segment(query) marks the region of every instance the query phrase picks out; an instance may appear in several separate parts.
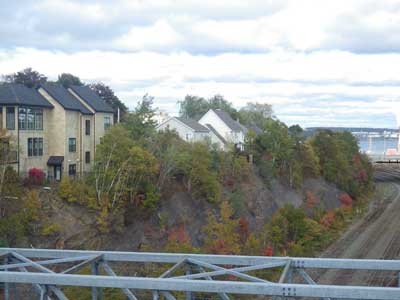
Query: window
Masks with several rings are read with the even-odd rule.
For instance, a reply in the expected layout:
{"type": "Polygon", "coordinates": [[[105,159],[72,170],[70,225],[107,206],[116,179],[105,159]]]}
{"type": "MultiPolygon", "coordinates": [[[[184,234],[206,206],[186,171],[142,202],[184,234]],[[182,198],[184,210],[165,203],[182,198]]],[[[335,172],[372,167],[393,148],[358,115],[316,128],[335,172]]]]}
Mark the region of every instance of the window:
{"type": "Polygon", "coordinates": [[[69,175],[71,176],[75,176],[76,174],[76,164],[70,164],[69,167],[69,175]]]}
{"type": "Polygon", "coordinates": [[[111,124],[111,118],[109,116],[105,116],[104,119],[104,130],[108,130],[106,129],[110,128],[111,124]]]}
{"type": "Polygon", "coordinates": [[[76,138],[69,138],[69,152],[76,152],[76,138]]]}
{"type": "Polygon", "coordinates": [[[90,134],[90,120],[86,120],[85,123],[85,134],[89,136],[90,134]]]}
{"type": "Polygon", "coordinates": [[[43,138],[28,138],[28,155],[29,157],[36,156],[43,156],[43,138]]]}
{"type": "Polygon", "coordinates": [[[26,128],[26,108],[19,108],[18,113],[18,126],[20,130],[25,130],[26,128]]]}
{"type": "Polygon", "coordinates": [[[25,127],[29,130],[34,130],[35,128],[35,114],[33,109],[32,108],[28,108],[26,109],[27,115],[27,127],[25,127]]]}
{"type": "Polygon", "coordinates": [[[10,130],[14,130],[15,128],[15,108],[13,107],[7,107],[6,110],[6,128],[10,130]]]}
{"type": "Polygon", "coordinates": [[[19,116],[18,120],[19,124],[19,129],[22,130],[42,130],[43,128],[43,110],[41,109],[36,109],[32,108],[20,107],[18,113],[19,111],[19,116]]]}
{"type": "Polygon", "coordinates": [[[90,163],[90,151],[86,151],[85,154],[85,161],[86,163],[90,163]]]}

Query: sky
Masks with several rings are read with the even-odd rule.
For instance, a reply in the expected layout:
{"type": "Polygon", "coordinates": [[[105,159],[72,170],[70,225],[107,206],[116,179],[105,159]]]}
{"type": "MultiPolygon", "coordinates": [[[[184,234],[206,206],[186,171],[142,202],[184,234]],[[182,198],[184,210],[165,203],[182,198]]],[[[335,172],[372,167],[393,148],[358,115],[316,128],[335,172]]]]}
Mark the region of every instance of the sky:
{"type": "Polygon", "coordinates": [[[143,95],[147,93],[155,97],[155,106],[173,115],[179,114],[178,101],[183,99],[187,94],[208,97],[218,94],[222,95],[239,109],[249,102],[271,103],[277,117],[288,124],[299,124],[304,127],[319,126],[400,127],[400,0],[394,0],[204,0],[200,1],[188,0],[20,0],[16,1],[0,0],[0,74],[13,73],[29,66],[55,80],[60,73],[72,73],[88,83],[102,81],[112,87],[121,100],[130,108],[134,108],[143,95]]]}

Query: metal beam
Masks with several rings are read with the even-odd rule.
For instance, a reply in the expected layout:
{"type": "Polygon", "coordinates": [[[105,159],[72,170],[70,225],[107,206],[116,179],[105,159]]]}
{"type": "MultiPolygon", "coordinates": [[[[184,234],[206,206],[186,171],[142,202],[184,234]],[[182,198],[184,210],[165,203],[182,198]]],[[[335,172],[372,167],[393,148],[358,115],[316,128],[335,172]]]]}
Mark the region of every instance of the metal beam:
{"type": "MultiPolygon", "coordinates": [[[[111,276],[116,277],[118,276],[116,274],[108,264],[107,262],[101,262],[100,264],[103,268],[106,273],[111,276]]],[[[122,289],[122,290],[125,294],[130,300],[138,300],[134,294],[128,289],[122,289]]]]}
{"type": "MultiPolygon", "coordinates": [[[[56,274],[55,272],[47,268],[42,266],[31,260],[15,252],[11,252],[12,256],[19,260],[30,264],[30,266],[36,269],[45,273],[56,274]]],[[[64,300],[68,300],[68,299],[62,291],[56,287],[52,285],[48,285],[48,289],[56,295],[59,299],[64,300]]]]}
{"type": "Polygon", "coordinates": [[[60,273],[65,274],[71,273],[78,272],[87,266],[87,265],[92,263],[97,262],[102,259],[102,255],[98,255],[100,256],[95,256],[80,263],[67,269],[60,273]]]}
{"type": "MultiPolygon", "coordinates": [[[[307,272],[302,269],[297,269],[297,271],[306,282],[311,285],[315,285],[317,284],[311,277],[307,272]]],[[[329,298],[323,298],[326,300],[332,300],[329,298]]]]}
{"type": "MultiPolygon", "coordinates": [[[[66,263],[70,262],[81,261],[89,259],[93,257],[94,256],[85,256],[81,257],[71,257],[59,259],[54,259],[42,261],[36,261],[34,262],[40,265],[49,265],[66,263]]],[[[26,267],[32,265],[29,263],[14,263],[6,266],[4,265],[0,265],[0,270],[7,269],[17,269],[21,267],[26,267]]]]}
{"type": "MultiPolygon", "coordinates": [[[[220,298],[223,300],[230,300],[229,296],[227,294],[223,293],[219,293],[220,298]]],[[[205,271],[201,266],[197,266],[198,270],[203,273],[205,273],[205,271]]],[[[211,276],[206,276],[205,279],[209,280],[213,280],[211,276]]]]}
{"type": "Polygon", "coordinates": [[[0,282],[50,285],[71,286],[138,289],[145,290],[174,291],[189,291],[196,292],[236,294],[282,296],[287,297],[308,297],[331,298],[343,299],[388,300],[400,299],[400,289],[389,287],[384,288],[378,287],[353,286],[315,285],[293,284],[269,284],[254,282],[237,282],[217,281],[195,280],[186,280],[167,278],[121,277],[84,275],[34,273],[4,272],[0,272],[0,282]]]}
{"type": "Polygon", "coordinates": [[[221,265],[244,266],[265,264],[284,260],[291,259],[293,268],[308,268],[331,269],[375,270],[400,271],[400,260],[382,260],[360,259],[334,259],[326,258],[276,257],[254,256],[209,255],[207,254],[180,254],[158,253],[125,252],[101,251],[63,250],[35,249],[2,248],[0,251],[0,255],[9,252],[16,252],[26,257],[35,258],[48,259],[55,258],[53,259],[73,257],[103,255],[104,259],[110,262],[143,262],[166,263],[177,263],[181,261],[183,257],[190,259],[194,259],[199,260],[216,265],[221,265]]]}
{"type": "Polygon", "coordinates": [[[201,273],[189,275],[173,277],[179,279],[194,279],[214,276],[227,275],[231,275],[254,282],[258,282],[271,283],[270,281],[264,280],[256,277],[241,273],[242,272],[263,269],[265,269],[265,265],[257,265],[245,267],[228,269],[197,260],[189,259],[190,263],[211,269],[216,270],[216,271],[201,273]]]}

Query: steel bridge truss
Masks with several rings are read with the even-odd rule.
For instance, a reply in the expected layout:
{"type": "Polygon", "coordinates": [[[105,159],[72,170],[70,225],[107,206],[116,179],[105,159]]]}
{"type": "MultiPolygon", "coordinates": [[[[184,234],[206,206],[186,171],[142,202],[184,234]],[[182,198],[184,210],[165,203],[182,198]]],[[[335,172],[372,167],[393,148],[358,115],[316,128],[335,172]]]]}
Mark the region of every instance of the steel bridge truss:
{"type": "Polygon", "coordinates": [[[187,300],[195,299],[196,295],[201,293],[214,294],[222,300],[231,300],[236,295],[245,295],[249,298],[256,298],[256,295],[275,298],[295,299],[303,297],[329,300],[338,299],[363,299],[396,300],[400,299],[400,287],[381,287],[326,285],[318,285],[307,270],[314,269],[361,270],[390,271],[400,275],[400,260],[368,260],[282,257],[242,256],[184,254],[121,252],[30,249],[0,248],[0,257],[3,262],[0,266],[0,280],[3,284],[4,300],[12,300],[11,290],[18,284],[31,284],[35,292],[30,299],[49,300],[53,299],[68,300],[62,289],[68,286],[91,287],[92,300],[102,300],[102,288],[120,288],[129,300],[138,300],[140,292],[146,291],[151,293],[153,300],[163,299],[176,300],[177,294],[184,293],[187,300]],[[111,266],[114,263],[147,263],[173,265],[159,277],[144,277],[118,276],[111,266]],[[280,268],[281,272],[279,280],[273,282],[247,274],[251,272],[265,270],[280,268]],[[76,274],[87,268],[91,268],[91,275],[76,274]],[[293,277],[301,278],[302,283],[294,283],[293,277]]]}

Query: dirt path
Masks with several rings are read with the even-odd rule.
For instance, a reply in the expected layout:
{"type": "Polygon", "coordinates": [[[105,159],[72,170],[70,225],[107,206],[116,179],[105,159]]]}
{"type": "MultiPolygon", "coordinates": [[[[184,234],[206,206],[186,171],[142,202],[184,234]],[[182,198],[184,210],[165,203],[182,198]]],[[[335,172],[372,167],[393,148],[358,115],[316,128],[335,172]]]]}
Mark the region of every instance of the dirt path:
{"type": "MultiPolygon", "coordinates": [[[[352,258],[389,259],[400,259],[400,169],[389,167],[376,171],[376,180],[379,190],[375,199],[371,204],[369,211],[365,217],[352,225],[344,235],[320,256],[325,257],[352,258]]],[[[330,271],[323,273],[317,274],[316,278],[319,283],[347,285],[359,285],[382,286],[392,285],[396,282],[397,274],[378,272],[357,272],[347,271],[330,271]]]]}

